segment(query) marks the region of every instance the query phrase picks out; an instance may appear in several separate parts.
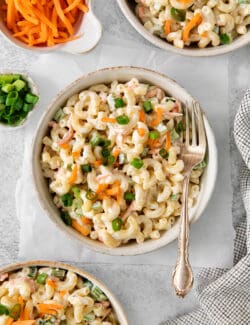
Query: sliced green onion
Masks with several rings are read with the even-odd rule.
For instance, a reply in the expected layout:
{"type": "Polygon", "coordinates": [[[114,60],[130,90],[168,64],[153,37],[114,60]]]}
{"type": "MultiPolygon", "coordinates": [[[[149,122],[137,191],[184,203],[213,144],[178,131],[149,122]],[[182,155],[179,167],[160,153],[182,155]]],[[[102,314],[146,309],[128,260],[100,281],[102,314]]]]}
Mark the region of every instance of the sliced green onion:
{"type": "Polygon", "coordinates": [[[173,7],[172,6],[170,13],[171,11],[171,16],[177,21],[185,21],[186,15],[186,11],[184,10],[180,10],[173,7]]]}
{"type": "Polygon", "coordinates": [[[73,198],[71,194],[69,193],[63,195],[62,194],[61,199],[65,207],[69,207],[72,206],[73,200],[73,198]]]}
{"type": "Polygon", "coordinates": [[[204,160],[193,168],[195,169],[193,170],[197,170],[205,168],[207,165],[206,161],[204,160]]]}
{"type": "Polygon", "coordinates": [[[90,164],[83,164],[85,165],[81,165],[81,168],[82,172],[83,172],[86,173],[84,172],[88,173],[92,171],[92,168],[90,164]]]}
{"type": "Polygon", "coordinates": [[[15,320],[18,320],[19,316],[20,318],[21,310],[21,306],[18,302],[18,304],[16,304],[11,308],[9,312],[9,316],[15,320]]]}
{"type": "Polygon", "coordinates": [[[129,202],[130,202],[134,200],[135,200],[135,194],[131,192],[125,192],[124,195],[124,199],[129,202]]]}
{"type": "Polygon", "coordinates": [[[4,75],[0,75],[0,84],[8,84],[12,83],[14,79],[13,80],[13,75],[11,74],[6,74],[4,75]]]}
{"type": "Polygon", "coordinates": [[[130,165],[131,165],[137,169],[138,169],[142,168],[144,164],[142,160],[138,158],[133,158],[131,162],[130,161],[130,165]]]}
{"type": "Polygon", "coordinates": [[[92,285],[91,289],[90,294],[92,297],[94,299],[100,302],[104,301],[108,299],[107,297],[100,288],[95,285],[92,285]]]}
{"type": "Polygon", "coordinates": [[[171,141],[173,142],[179,139],[180,136],[174,128],[170,133],[171,141]]]}
{"type": "Polygon", "coordinates": [[[178,134],[179,134],[184,131],[184,126],[182,121],[181,121],[176,125],[175,129],[178,134]]]}
{"type": "Polygon", "coordinates": [[[15,90],[15,87],[11,84],[7,84],[3,86],[2,86],[1,90],[6,93],[8,93],[15,90]]]}
{"type": "Polygon", "coordinates": [[[110,150],[107,148],[103,148],[102,151],[102,155],[105,159],[106,158],[110,156],[110,150]]]}
{"type": "Polygon", "coordinates": [[[60,109],[59,108],[55,114],[53,119],[57,122],[58,122],[66,115],[61,108],[60,109]]]}
{"type": "Polygon", "coordinates": [[[9,315],[9,311],[7,307],[1,304],[0,305],[0,315],[9,315]]]}
{"type": "Polygon", "coordinates": [[[18,92],[16,91],[12,91],[8,93],[6,100],[6,106],[13,106],[16,102],[18,98],[18,92]]]}
{"type": "Polygon", "coordinates": [[[72,189],[71,189],[74,194],[74,195],[76,198],[80,198],[80,188],[77,186],[73,186],[72,189]]]}
{"type": "Polygon", "coordinates": [[[176,201],[179,199],[179,194],[172,194],[170,197],[171,200],[176,201]]]}
{"type": "Polygon", "coordinates": [[[171,97],[166,97],[165,101],[168,102],[168,101],[172,101],[174,104],[176,101],[176,99],[171,97]]]}
{"type": "Polygon", "coordinates": [[[104,158],[103,161],[104,166],[113,165],[115,161],[115,157],[112,155],[109,156],[104,158]]]}
{"type": "Polygon", "coordinates": [[[0,96],[0,104],[5,104],[7,96],[5,95],[7,94],[1,93],[0,96]]]}
{"type": "Polygon", "coordinates": [[[159,152],[160,156],[165,159],[167,159],[169,157],[169,153],[168,152],[165,148],[161,148],[159,152]]]}
{"type": "Polygon", "coordinates": [[[120,231],[122,227],[123,223],[122,219],[121,218],[117,218],[113,220],[112,221],[112,229],[115,231],[120,231]]]}
{"type": "Polygon", "coordinates": [[[86,193],[86,195],[85,195],[87,199],[93,201],[97,199],[98,197],[97,193],[89,189],[86,193]]]}
{"type": "Polygon", "coordinates": [[[18,79],[20,80],[13,81],[15,82],[12,84],[18,92],[23,89],[26,85],[26,82],[22,80],[18,79]]]}
{"type": "Polygon", "coordinates": [[[117,123],[121,125],[126,125],[128,124],[130,120],[128,116],[126,115],[119,115],[121,116],[117,116],[116,119],[117,123]]]}
{"type": "Polygon", "coordinates": [[[62,269],[57,268],[53,268],[51,272],[51,275],[56,277],[60,279],[60,280],[64,280],[66,273],[66,271],[62,269]]]}
{"type": "Polygon", "coordinates": [[[104,146],[106,144],[105,139],[104,139],[97,134],[93,136],[90,142],[93,147],[98,146],[104,146]]]}
{"type": "Polygon", "coordinates": [[[125,106],[126,105],[123,99],[121,98],[114,98],[115,107],[117,108],[121,108],[125,106]]]}
{"type": "Polygon", "coordinates": [[[228,34],[224,33],[225,34],[221,34],[220,37],[220,43],[223,44],[227,44],[231,43],[231,38],[228,34]]]}
{"type": "Polygon", "coordinates": [[[93,321],[95,320],[95,316],[94,312],[90,312],[89,314],[84,315],[83,320],[84,321],[88,321],[86,322],[93,321]]]}
{"type": "Polygon", "coordinates": [[[35,104],[29,103],[24,103],[23,107],[23,111],[26,112],[27,112],[31,111],[34,105],[35,104]]]}
{"type": "Polygon", "coordinates": [[[103,147],[106,148],[104,147],[109,147],[111,143],[111,141],[109,140],[105,140],[104,143],[103,147]]]}
{"type": "Polygon", "coordinates": [[[36,277],[38,270],[36,266],[31,266],[30,268],[29,266],[29,270],[28,277],[30,277],[34,279],[36,277]]]}
{"type": "Polygon", "coordinates": [[[62,220],[67,226],[71,226],[72,224],[72,219],[69,214],[68,212],[61,212],[60,216],[62,220]]]}
{"type": "Polygon", "coordinates": [[[149,138],[153,140],[155,140],[159,138],[160,136],[160,132],[156,130],[152,130],[154,131],[150,131],[149,134],[149,138]]]}
{"type": "Polygon", "coordinates": [[[93,283],[87,280],[85,281],[84,282],[84,286],[89,288],[90,290],[93,286],[93,283]]]}
{"type": "Polygon", "coordinates": [[[45,284],[46,282],[46,280],[48,276],[48,274],[44,273],[42,273],[38,275],[36,280],[38,284],[45,284]]]}
{"type": "Polygon", "coordinates": [[[151,112],[153,109],[153,108],[152,104],[150,100],[146,101],[144,101],[143,104],[144,111],[147,113],[151,112]]]}
{"type": "Polygon", "coordinates": [[[25,96],[25,101],[28,103],[32,104],[36,104],[39,98],[38,96],[30,93],[27,93],[25,96]]]}
{"type": "Polygon", "coordinates": [[[141,158],[144,158],[148,155],[149,149],[148,147],[145,147],[142,152],[141,154],[141,158]]]}
{"type": "MultiPolygon", "coordinates": [[[[15,105],[15,109],[19,111],[23,109],[24,111],[24,102],[22,98],[20,97],[18,97],[17,102],[16,100],[14,107],[15,105]]],[[[28,104],[31,105],[33,104],[28,104]]]]}

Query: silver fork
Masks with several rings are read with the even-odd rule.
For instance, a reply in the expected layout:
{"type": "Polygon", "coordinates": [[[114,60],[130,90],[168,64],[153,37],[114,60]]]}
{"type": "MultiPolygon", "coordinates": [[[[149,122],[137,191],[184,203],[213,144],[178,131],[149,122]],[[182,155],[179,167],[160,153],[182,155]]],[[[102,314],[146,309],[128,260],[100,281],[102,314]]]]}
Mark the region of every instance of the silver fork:
{"type": "Polygon", "coordinates": [[[199,105],[197,102],[193,102],[191,106],[191,129],[192,135],[190,140],[190,121],[188,108],[186,104],[184,111],[185,111],[186,130],[185,134],[186,136],[184,141],[181,146],[181,158],[184,162],[184,179],[183,183],[182,206],[179,229],[178,248],[178,256],[176,265],[173,274],[173,284],[176,294],[181,297],[184,298],[191,288],[193,284],[193,273],[190,265],[188,256],[189,234],[188,202],[188,188],[191,172],[196,165],[203,161],[206,151],[206,136],[204,124],[203,114],[199,105]]]}

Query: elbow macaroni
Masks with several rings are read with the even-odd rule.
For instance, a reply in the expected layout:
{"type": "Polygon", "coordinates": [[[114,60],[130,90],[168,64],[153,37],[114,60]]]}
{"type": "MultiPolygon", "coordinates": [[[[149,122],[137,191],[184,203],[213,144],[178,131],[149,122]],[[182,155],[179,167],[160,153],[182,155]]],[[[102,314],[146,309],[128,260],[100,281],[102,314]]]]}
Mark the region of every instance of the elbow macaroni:
{"type": "Polygon", "coordinates": [[[189,0],[185,1],[179,0],[135,0],[137,4],[136,7],[136,13],[146,29],[152,33],[166,40],[170,43],[179,48],[184,48],[184,46],[191,46],[196,45],[200,48],[204,48],[208,46],[217,46],[221,44],[225,44],[225,33],[227,36],[226,44],[232,41],[239,36],[245,34],[249,31],[250,19],[250,7],[249,0],[213,0],[197,1],[189,0]],[[183,41],[183,32],[186,28],[188,24],[197,12],[201,17],[201,21],[198,25],[193,27],[189,34],[188,40],[183,41]],[[164,27],[166,22],[170,23],[170,29],[164,27]]]}
{"type": "MultiPolygon", "coordinates": [[[[161,88],[140,82],[134,78],[126,83],[113,82],[109,85],[96,85],[69,98],[63,111],[64,113],[60,120],[51,122],[49,134],[43,139],[43,149],[41,155],[41,162],[44,173],[49,182],[49,187],[54,196],[54,202],[61,211],[63,221],[74,228],[84,236],[88,236],[93,240],[98,240],[110,247],[117,247],[131,241],[136,241],[139,245],[148,239],[158,239],[164,231],[169,230],[180,214],[184,163],[180,158],[180,144],[179,140],[183,134],[182,114],[181,103],[175,99],[167,96],[161,88]],[[167,144],[167,136],[171,138],[171,145],[167,144]],[[77,116],[78,124],[72,123],[77,116]],[[146,106],[151,112],[144,112],[146,106]],[[87,134],[85,126],[89,127],[87,134]],[[121,124],[118,118],[122,118],[121,124]]],[[[189,201],[191,206],[195,205],[199,188],[199,182],[203,169],[192,172],[190,187],[189,201]]]]}
{"type": "Polygon", "coordinates": [[[1,308],[0,324],[6,325],[11,323],[11,320],[22,321],[34,321],[34,325],[48,324],[61,325],[71,325],[82,324],[91,325],[95,324],[106,325],[119,325],[116,315],[107,297],[101,290],[92,283],[73,272],[60,269],[44,268],[39,268],[35,267],[25,268],[15,272],[9,273],[7,278],[0,285],[0,290],[2,293],[0,301],[2,310],[1,308]],[[38,277],[43,275],[43,281],[38,277]]]}

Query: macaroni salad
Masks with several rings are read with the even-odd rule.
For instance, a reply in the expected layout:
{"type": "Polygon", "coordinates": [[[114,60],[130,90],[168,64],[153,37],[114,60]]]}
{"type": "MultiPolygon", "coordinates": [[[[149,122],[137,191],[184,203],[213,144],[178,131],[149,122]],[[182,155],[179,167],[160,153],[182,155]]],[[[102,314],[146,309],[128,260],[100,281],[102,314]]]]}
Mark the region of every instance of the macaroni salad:
{"type": "Polygon", "coordinates": [[[79,324],[92,325],[119,325],[117,318],[107,297],[97,286],[73,272],[62,269],[45,267],[39,267],[31,266],[12,273],[4,273],[0,275],[0,324],[3,325],[71,325],[79,324]]]}
{"type": "MultiPolygon", "coordinates": [[[[41,160],[44,176],[48,178],[50,190],[54,197],[54,202],[61,211],[61,218],[67,225],[72,227],[83,235],[102,242],[109,247],[116,247],[134,240],[139,244],[148,239],[159,239],[162,232],[170,229],[180,215],[184,163],[180,158],[180,142],[185,127],[183,123],[181,103],[174,98],[168,97],[161,88],[140,82],[134,78],[126,83],[121,83],[114,81],[109,85],[99,84],[70,97],[64,107],[58,110],[53,121],[49,122],[50,130],[48,136],[44,137],[41,160]]],[[[190,208],[194,205],[199,192],[199,185],[205,161],[192,172],[188,200],[190,208]]]]}
{"type": "Polygon", "coordinates": [[[204,48],[208,46],[217,46],[223,44],[230,44],[235,38],[248,32],[250,23],[250,5],[249,0],[183,0],[136,0],[137,4],[136,9],[136,13],[146,29],[153,34],[157,35],[171,43],[178,48],[182,48],[188,46],[196,45],[200,48],[204,48]]]}

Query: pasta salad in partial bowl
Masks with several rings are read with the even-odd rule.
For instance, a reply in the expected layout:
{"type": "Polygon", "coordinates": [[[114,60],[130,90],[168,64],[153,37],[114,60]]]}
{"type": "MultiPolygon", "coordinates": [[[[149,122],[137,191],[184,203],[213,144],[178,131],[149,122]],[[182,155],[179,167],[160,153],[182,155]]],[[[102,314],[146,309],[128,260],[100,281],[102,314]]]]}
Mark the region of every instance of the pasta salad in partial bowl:
{"type": "Polygon", "coordinates": [[[128,325],[128,322],[120,304],[111,292],[100,282],[91,275],[81,269],[65,264],[59,262],[45,261],[28,261],[0,268],[0,295],[1,299],[0,310],[0,323],[4,325],[74,325],[78,324],[93,325],[128,325]]]}
{"type": "MultiPolygon", "coordinates": [[[[178,233],[178,222],[180,214],[184,163],[180,158],[180,142],[185,127],[182,115],[182,103],[190,103],[194,100],[185,90],[163,75],[146,69],[129,67],[118,67],[100,70],[78,80],[73,83],[65,90],[61,92],[46,111],[36,133],[33,148],[33,179],[40,203],[50,217],[58,226],[95,250],[110,254],[127,255],[144,253],[165,245],[176,238],[178,233]]],[[[211,195],[215,183],[217,166],[217,153],[213,134],[205,118],[208,144],[207,158],[192,173],[189,192],[190,221],[198,218],[204,209],[211,195]]]]}
{"type": "Polygon", "coordinates": [[[193,56],[211,56],[226,53],[250,43],[250,4],[249,0],[231,0],[227,1],[221,0],[118,0],[121,9],[126,17],[140,34],[157,46],[181,54],[193,56]]]}

